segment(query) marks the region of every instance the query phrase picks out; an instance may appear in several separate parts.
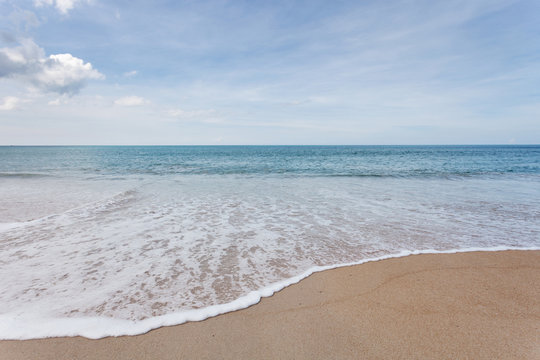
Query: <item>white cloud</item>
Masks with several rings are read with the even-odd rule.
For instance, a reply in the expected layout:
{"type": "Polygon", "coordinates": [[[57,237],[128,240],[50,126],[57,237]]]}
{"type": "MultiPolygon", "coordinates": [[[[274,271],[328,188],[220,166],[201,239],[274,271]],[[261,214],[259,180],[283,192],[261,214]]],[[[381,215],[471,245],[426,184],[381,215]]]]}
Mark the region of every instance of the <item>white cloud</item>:
{"type": "Polygon", "coordinates": [[[123,73],[123,76],[126,77],[132,77],[138,74],[138,71],[136,70],[132,70],[134,71],[131,71],[123,73]]]}
{"type": "Polygon", "coordinates": [[[104,79],[103,75],[93,68],[91,64],[69,54],[54,54],[46,57],[44,50],[41,48],[30,39],[25,39],[21,41],[19,46],[8,48],[0,48],[0,78],[13,78],[32,85],[46,92],[53,92],[72,95],[77,93],[86,84],[87,80],[94,79],[104,79]]]}
{"type": "Polygon", "coordinates": [[[114,102],[115,105],[130,107],[131,106],[140,106],[148,103],[149,102],[145,99],[141,97],[137,96],[128,96],[117,99],[114,102]]]}
{"type": "Polygon", "coordinates": [[[81,2],[81,0],[35,0],[33,4],[37,7],[41,7],[45,5],[51,6],[54,5],[58,11],[62,13],[62,14],[66,14],[71,10],[73,9],[76,4],[81,2]]]}
{"type": "Polygon", "coordinates": [[[62,96],[57,98],[57,99],[49,101],[47,104],[50,106],[57,106],[61,105],[66,104],[68,103],[68,99],[65,94],[62,96]]]}
{"type": "Polygon", "coordinates": [[[168,116],[170,120],[163,119],[166,121],[179,121],[196,122],[210,124],[226,124],[226,118],[215,110],[213,109],[184,110],[180,109],[173,109],[165,112],[166,116],[168,116]]]}
{"type": "Polygon", "coordinates": [[[49,101],[48,104],[48,105],[53,106],[58,106],[62,104],[62,100],[59,98],[57,98],[57,99],[49,101]]]}
{"type": "Polygon", "coordinates": [[[42,69],[36,75],[34,80],[39,86],[49,90],[61,93],[74,93],[84,86],[84,82],[88,79],[102,79],[104,76],[94,69],[90,63],[86,63],[82,60],[69,54],[59,54],[55,55],[50,55],[48,59],[40,61],[43,65],[42,69]]]}
{"type": "Polygon", "coordinates": [[[206,110],[189,110],[176,109],[172,110],[168,110],[167,115],[173,117],[183,119],[188,119],[206,117],[213,115],[217,112],[216,111],[212,109],[206,110]]]}
{"type": "Polygon", "coordinates": [[[5,19],[12,24],[14,28],[20,30],[18,31],[24,30],[24,32],[28,32],[31,29],[40,25],[41,23],[37,16],[31,11],[15,7],[11,12],[5,19]]]}
{"type": "Polygon", "coordinates": [[[21,100],[19,98],[11,96],[10,96],[3,98],[3,102],[4,103],[0,104],[0,110],[6,111],[9,110],[15,109],[17,105],[21,100]]]}

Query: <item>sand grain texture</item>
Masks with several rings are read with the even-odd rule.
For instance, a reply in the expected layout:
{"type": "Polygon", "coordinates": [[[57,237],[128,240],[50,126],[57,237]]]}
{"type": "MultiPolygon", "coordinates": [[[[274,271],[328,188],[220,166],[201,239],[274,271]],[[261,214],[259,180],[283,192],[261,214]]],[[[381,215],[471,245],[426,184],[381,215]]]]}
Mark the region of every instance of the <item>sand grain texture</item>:
{"type": "Polygon", "coordinates": [[[0,359],[294,359],[540,359],[540,251],[503,251],[409,256],[327,271],[316,274],[247,309],[223,315],[200,322],[161,328],[139,336],[90,340],[83,338],[59,338],[23,341],[0,341],[0,359]]]}

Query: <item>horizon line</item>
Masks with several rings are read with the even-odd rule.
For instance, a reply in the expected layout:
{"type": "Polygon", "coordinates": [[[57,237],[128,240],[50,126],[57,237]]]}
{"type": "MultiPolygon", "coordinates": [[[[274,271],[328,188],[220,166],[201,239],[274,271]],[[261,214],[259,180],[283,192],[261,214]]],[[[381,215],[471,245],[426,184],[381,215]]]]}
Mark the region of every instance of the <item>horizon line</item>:
{"type": "Polygon", "coordinates": [[[0,147],[132,147],[136,146],[143,147],[155,147],[164,146],[171,147],[175,146],[182,147],[195,146],[206,147],[210,146],[221,147],[252,146],[252,147],[261,146],[272,146],[276,147],[283,146],[359,146],[540,146],[540,143],[515,143],[511,144],[491,143],[487,143],[483,144],[479,143],[464,143],[460,144],[456,143],[443,143],[441,144],[8,144],[10,145],[0,144],[0,147]]]}

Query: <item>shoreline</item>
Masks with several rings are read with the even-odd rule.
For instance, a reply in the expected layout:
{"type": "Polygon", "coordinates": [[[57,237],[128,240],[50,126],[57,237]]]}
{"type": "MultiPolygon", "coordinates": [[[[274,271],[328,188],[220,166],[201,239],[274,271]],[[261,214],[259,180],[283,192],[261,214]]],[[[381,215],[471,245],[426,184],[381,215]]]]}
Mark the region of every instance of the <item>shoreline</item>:
{"type": "Polygon", "coordinates": [[[255,290],[228,303],[213,305],[201,308],[152,317],[136,322],[126,320],[103,317],[68,318],[36,318],[32,317],[28,319],[18,316],[14,319],[7,317],[3,320],[0,315],[0,319],[9,325],[4,325],[0,322],[0,340],[32,340],[65,337],[82,337],[95,340],[108,337],[135,336],[145,334],[153,330],[163,327],[180,325],[191,322],[197,322],[228,313],[245,309],[257,304],[264,298],[270,297],[288,287],[294,285],[311,276],[320,272],[392,259],[427,254],[449,254],[475,252],[522,251],[540,251],[540,247],[518,247],[497,246],[486,248],[468,248],[444,250],[427,249],[423,250],[404,250],[398,253],[384,255],[374,258],[368,258],[353,262],[322,266],[315,266],[298,275],[271,284],[263,288],[255,290]],[[12,321],[24,324],[19,328],[15,329],[9,326],[12,321]]]}
{"type": "Polygon", "coordinates": [[[0,359],[116,358],[251,358],[255,357],[286,358],[424,357],[525,358],[540,357],[540,262],[540,250],[508,250],[412,255],[320,271],[262,300],[259,304],[197,322],[159,328],[142,335],[90,340],[82,337],[0,341],[0,359]]]}

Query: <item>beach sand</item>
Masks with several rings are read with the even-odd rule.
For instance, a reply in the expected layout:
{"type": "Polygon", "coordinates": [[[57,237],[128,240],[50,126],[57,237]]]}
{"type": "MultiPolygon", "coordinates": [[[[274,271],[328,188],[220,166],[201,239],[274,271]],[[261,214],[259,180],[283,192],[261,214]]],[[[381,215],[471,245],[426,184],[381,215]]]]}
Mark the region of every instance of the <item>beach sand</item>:
{"type": "Polygon", "coordinates": [[[540,251],[504,251],[450,254],[418,255],[369,263],[317,273],[250,308],[197,322],[157,329],[143,335],[93,340],[82,338],[58,338],[22,341],[0,341],[0,359],[275,359],[525,359],[540,359],[540,251]]]}

